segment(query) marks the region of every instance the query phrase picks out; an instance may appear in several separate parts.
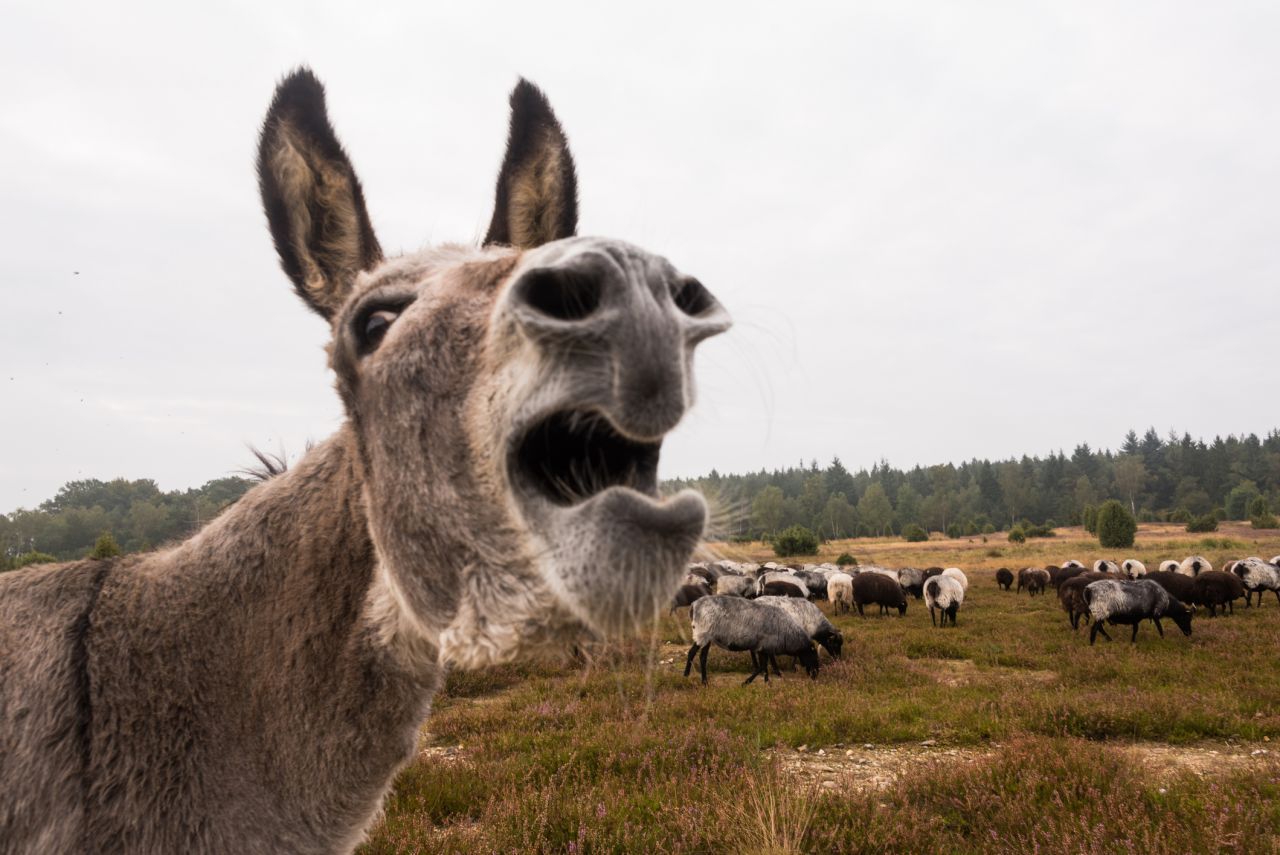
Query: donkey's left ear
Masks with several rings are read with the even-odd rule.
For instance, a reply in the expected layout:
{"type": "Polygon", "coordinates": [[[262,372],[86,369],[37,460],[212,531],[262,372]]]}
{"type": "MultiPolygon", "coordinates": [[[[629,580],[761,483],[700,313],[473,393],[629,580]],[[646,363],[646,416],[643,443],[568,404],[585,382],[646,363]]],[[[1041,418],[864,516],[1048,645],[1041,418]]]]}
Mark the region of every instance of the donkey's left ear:
{"type": "Polygon", "coordinates": [[[575,169],[565,136],[544,94],[533,84],[521,79],[511,94],[510,129],[506,153],[497,184],[494,215],[483,243],[508,245],[526,249],[575,235],[577,225],[577,193],[575,169]]]}
{"type": "Polygon", "coordinates": [[[300,296],[323,317],[331,318],[347,297],[358,273],[373,268],[383,257],[371,225],[359,181],[328,120],[323,86],[309,70],[301,67],[279,84],[263,125],[259,149],[258,168],[261,195],[269,226],[282,266],[300,296]]]}

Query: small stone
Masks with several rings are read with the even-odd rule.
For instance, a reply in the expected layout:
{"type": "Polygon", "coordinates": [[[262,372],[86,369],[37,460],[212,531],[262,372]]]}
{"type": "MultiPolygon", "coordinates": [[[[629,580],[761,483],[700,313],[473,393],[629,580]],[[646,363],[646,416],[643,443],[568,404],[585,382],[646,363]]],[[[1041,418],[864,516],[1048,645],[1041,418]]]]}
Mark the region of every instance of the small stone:
{"type": "Polygon", "coordinates": [[[1263,739],[1264,742],[1268,742],[1270,741],[1270,737],[1268,736],[1264,736],[1263,739]]]}
{"type": "Polygon", "coordinates": [[[821,785],[824,788],[830,789],[834,789],[836,786],[835,782],[830,780],[824,780],[821,785]]]}
{"type": "Polygon", "coordinates": [[[846,750],[845,755],[847,757],[853,757],[854,753],[852,749],[848,749],[850,750],[846,750]]]}
{"type": "Polygon", "coordinates": [[[826,754],[825,750],[820,748],[817,752],[818,757],[819,756],[825,756],[826,754]]]}
{"type": "Polygon", "coordinates": [[[933,739],[926,739],[919,744],[922,746],[933,746],[937,744],[937,741],[933,739]]]}
{"type": "Polygon", "coordinates": [[[873,748],[873,744],[868,743],[861,746],[866,750],[870,750],[873,748]]]}
{"type": "Polygon", "coordinates": [[[1165,794],[1167,793],[1167,789],[1162,787],[1157,790],[1161,794],[1165,794]]]}
{"type": "Polygon", "coordinates": [[[1251,752],[1251,756],[1256,756],[1268,754],[1268,749],[1258,749],[1251,752]]]}
{"type": "Polygon", "coordinates": [[[800,753],[806,752],[808,748],[807,744],[798,747],[796,750],[800,753]]]}

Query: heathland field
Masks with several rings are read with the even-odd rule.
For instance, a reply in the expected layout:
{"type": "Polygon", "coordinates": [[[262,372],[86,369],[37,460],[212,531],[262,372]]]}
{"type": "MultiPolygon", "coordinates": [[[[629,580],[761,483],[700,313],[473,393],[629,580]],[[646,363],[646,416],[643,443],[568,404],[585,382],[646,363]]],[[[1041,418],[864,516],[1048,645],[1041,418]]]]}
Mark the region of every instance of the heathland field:
{"type": "MultiPolygon", "coordinates": [[[[1167,624],[1163,640],[1147,622],[1132,647],[1124,630],[1090,649],[1085,631],[1073,633],[1053,593],[1033,599],[996,589],[994,570],[1066,561],[1137,557],[1153,569],[1160,559],[1202,554],[1219,567],[1223,559],[1280,553],[1280,534],[1229,525],[1208,539],[1171,526],[1142,526],[1135,549],[1113,555],[1075,528],[1016,547],[999,536],[912,544],[868,539],[826,544],[817,561],[850,551],[863,564],[960,566],[972,583],[956,629],[934,629],[922,602],[911,600],[906,617],[833,617],[845,636],[845,656],[811,681],[800,672],[742,687],[748,656],[713,650],[709,687],[682,676],[689,629],[687,610],[661,620],[651,635],[598,650],[590,663],[541,660],[450,677],[422,734],[420,756],[400,775],[363,852],[1020,852],[1280,852],[1280,609],[1275,600],[1216,620],[1198,615],[1191,639],[1167,624]]],[[[715,545],[725,558],[768,560],[766,546],[715,545]]]]}

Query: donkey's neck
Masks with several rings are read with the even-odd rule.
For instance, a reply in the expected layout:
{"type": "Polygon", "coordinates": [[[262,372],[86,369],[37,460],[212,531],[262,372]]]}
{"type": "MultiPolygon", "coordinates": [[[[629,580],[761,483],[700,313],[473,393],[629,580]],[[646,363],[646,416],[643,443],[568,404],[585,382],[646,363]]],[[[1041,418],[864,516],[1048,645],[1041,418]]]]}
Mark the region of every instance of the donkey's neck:
{"type": "Polygon", "coordinates": [[[263,842],[272,847],[294,848],[288,840],[267,840],[273,827],[309,827],[321,848],[343,848],[355,842],[345,836],[366,825],[396,771],[410,755],[440,674],[428,649],[411,660],[387,640],[385,597],[380,597],[376,552],[369,534],[358,449],[349,425],[291,469],[254,489],[189,541],[113,573],[94,618],[103,672],[133,668],[133,673],[101,673],[99,685],[117,688],[121,696],[102,700],[142,726],[181,727],[196,737],[181,763],[202,772],[193,788],[205,791],[203,800],[234,813],[269,804],[275,816],[264,823],[263,842]],[[168,671],[169,681],[138,684],[131,675],[154,668],[168,671]],[[193,723],[165,721],[165,709],[192,710],[193,723]],[[122,662],[119,650],[128,649],[133,662],[122,662]]]}

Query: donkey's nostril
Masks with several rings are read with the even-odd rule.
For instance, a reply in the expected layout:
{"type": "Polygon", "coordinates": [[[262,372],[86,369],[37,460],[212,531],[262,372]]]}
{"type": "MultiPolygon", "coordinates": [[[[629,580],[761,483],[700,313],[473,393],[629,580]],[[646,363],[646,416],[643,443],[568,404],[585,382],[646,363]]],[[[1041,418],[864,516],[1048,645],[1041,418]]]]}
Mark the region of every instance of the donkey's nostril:
{"type": "Polygon", "coordinates": [[[600,282],[593,276],[577,271],[547,268],[532,271],[525,275],[517,287],[517,298],[542,314],[557,320],[570,321],[582,319],[592,314],[599,306],[601,298],[600,282]]]}
{"type": "Polygon", "coordinates": [[[673,299],[678,308],[686,314],[692,316],[698,316],[707,311],[715,305],[715,300],[710,293],[697,279],[687,278],[673,285],[673,299]]]}

